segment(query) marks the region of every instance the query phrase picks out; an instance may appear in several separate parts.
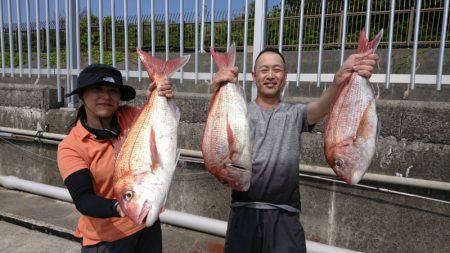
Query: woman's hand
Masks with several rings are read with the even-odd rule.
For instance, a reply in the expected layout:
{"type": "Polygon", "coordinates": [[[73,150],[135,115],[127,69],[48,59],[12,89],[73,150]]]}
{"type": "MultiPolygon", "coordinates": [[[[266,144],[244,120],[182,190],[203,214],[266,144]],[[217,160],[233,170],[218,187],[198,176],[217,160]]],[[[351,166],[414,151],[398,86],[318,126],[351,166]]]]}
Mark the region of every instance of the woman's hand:
{"type": "Polygon", "coordinates": [[[158,86],[155,85],[155,83],[152,83],[146,93],[146,96],[149,97],[152,91],[156,88],[159,96],[164,96],[169,99],[172,98],[173,98],[172,86],[172,82],[169,80],[163,80],[161,84],[158,86]]]}
{"type": "Polygon", "coordinates": [[[123,211],[122,211],[120,206],[119,203],[116,207],[117,212],[119,213],[120,217],[123,217],[121,218],[125,217],[125,215],[123,211]]]}
{"type": "Polygon", "coordinates": [[[221,69],[214,75],[211,86],[211,90],[212,92],[216,92],[221,86],[226,84],[229,83],[236,83],[238,79],[238,71],[239,71],[237,67],[227,67],[222,69],[221,69]]]}
{"type": "Polygon", "coordinates": [[[351,54],[336,73],[334,77],[334,84],[339,85],[346,81],[355,71],[361,76],[369,79],[373,75],[374,67],[377,63],[379,59],[378,55],[372,52],[374,51],[372,50],[364,53],[358,54],[351,54]]]}

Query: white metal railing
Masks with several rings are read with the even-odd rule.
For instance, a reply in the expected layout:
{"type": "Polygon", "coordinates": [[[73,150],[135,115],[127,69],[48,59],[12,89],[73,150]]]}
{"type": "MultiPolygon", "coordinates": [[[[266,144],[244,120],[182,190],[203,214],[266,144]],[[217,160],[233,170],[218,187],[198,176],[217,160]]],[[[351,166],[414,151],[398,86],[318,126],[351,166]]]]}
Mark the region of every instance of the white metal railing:
{"type": "MultiPolygon", "coordinates": [[[[24,73],[29,77],[34,75],[56,76],[58,89],[58,100],[62,102],[61,75],[66,75],[66,91],[72,90],[77,76],[81,69],[81,48],[80,41],[81,33],[86,31],[80,31],[80,0],[35,0],[32,7],[29,0],[5,0],[0,2],[0,26],[1,58],[2,62],[1,71],[2,77],[18,75],[22,78],[24,73]],[[25,69],[22,57],[22,39],[23,5],[25,9],[27,65],[25,69]],[[65,26],[65,47],[61,50],[60,25],[65,26]],[[40,19],[40,9],[36,6],[44,6],[45,12],[44,26],[40,19]],[[46,51],[45,67],[41,65],[41,48],[46,51]],[[65,50],[66,67],[61,69],[62,50],[65,50]],[[41,45],[41,30],[45,30],[45,49],[41,45]],[[15,67],[14,50],[15,45],[18,49],[18,65],[15,67]],[[56,54],[56,63],[51,64],[50,57],[52,53],[56,54]],[[50,9],[54,9],[55,19],[50,21],[50,9]],[[30,14],[34,12],[34,28],[31,24],[30,14]],[[64,7],[64,17],[59,13],[60,7],[64,7]],[[55,29],[49,26],[49,22],[56,22],[55,29]],[[51,36],[51,29],[55,31],[54,42],[51,36]],[[8,49],[5,40],[6,30],[8,35],[8,49]],[[6,1],[6,10],[2,4],[6,1]],[[35,38],[31,37],[34,29],[35,38]],[[9,59],[6,55],[9,48],[9,59]],[[33,39],[37,42],[32,46],[33,39]],[[9,70],[6,67],[9,60],[9,70]],[[51,2],[54,8],[50,8],[51,2]],[[35,48],[34,54],[31,48],[35,48]]],[[[436,75],[416,75],[421,11],[422,0],[416,0],[412,60],[409,74],[392,74],[392,61],[395,1],[390,1],[389,22],[388,32],[387,63],[386,73],[374,74],[371,81],[384,83],[387,89],[391,83],[408,83],[412,90],[417,84],[434,84],[437,90],[441,90],[443,85],[450,85],[450,75],[443,75],[444,52],[446,45],[449,5],[449,0],[443,0],[443,13],[441,23],[441,37],[439,47],[438,67],[436,75]]],[[[124,63],[121,70],[126,80],[131,77],[140,79],[147,76],[138,60],[136,69],[130,69],[128,7],[131,1],[122,0],[123,19],[118,23],[115,0],[110,0],[111,35],[107,38],[103,31],[105,1],[96,1],[98,8],[99,62],[104,62],[105,53],[103,49],[104,40],[111,40],[112,66],[117,66],[118,45],[116,39],[117,29],[123,29],[123,47],[124,63]]],[[[197,83],[201,80],[211,80],[215,68],[211,59],[209,72],[199,72],[199,52],[204,52],[205,32],[206,14],[209,10],[210,35],[210,46],[214,46],[216,34],[215,27],[215,0],[199,0],[189,0],[194,2],[195,28],[194,72],[181,71],[173,77],[181,80],[190,79],[197,83]]],[[[333,77],[333,73],[322,73],[325,20],[327,1],[321,0],[319,49],[317,69],[317,73],[306,73],[302,71],[302,44],[305,26],[304,17],[305,0],[300,2],[299,34],[296,73],[288,73],[288,81],[296,82],[297,86],[302,82],[316,82],[318,87],[323,82],[331,82],[333,77]]],[[[265,47],[267,0],[254,1],[254,13],[251,13],[253,21],[253,63],[258,53],[265,47]]],[[[93,59],[92,30],[92,19],[96,15],[91,12],[92,0],[86,0],[87,22],[87,60],[89,64],[97,61],[93,59]]],[[[179,0],[179,20],[175,21],[179,25],[179,54],[184,55],[185,21],[185,7],[187,0],[179,0]]],[[[344,61],[345,56],[348,0],[344,0],[344,5],[340,33],[340,64],[344,61]]],[[[164,6],[165,59],[169,59],[170,49],[169,33],[170,23],[174,21],[169,19],[169,0],[158,2],[164,6]]],[[[249,36],[249,7],[252,1],[240,0],[244,5],[245,14],[244,21],[243,63],[247,61],[247,51],[249,36]]],[[[144,31],[141,25],[142,0],[133,0],[137,10],[130,10],[137,15],[137,46],[142,47],[144,31]]],[[[231,43],[232,21],[231,8],[237,1],[227,0],[226,5],[226,44],[228,48],[231,43]]],[[[278,48],[283,51],[283,43],[285,20],[285,0],[279,0],[280,7],[278,48]]],[[[155,56],[155,0],[150,0],[151,34],[151,53],[155,56]]],[[[371,0],[366,0],[365,28],[368,35],[371,21],[371,0]]],[[[251,78],[250,71],[244,63],[242,73],[238,76],[244,86],[251,78]]],[[[257,93],[253,85],[252,98],[257,93]]],[[[68,105],[72,106],[72,100],[68,99],[68,105]]]]}

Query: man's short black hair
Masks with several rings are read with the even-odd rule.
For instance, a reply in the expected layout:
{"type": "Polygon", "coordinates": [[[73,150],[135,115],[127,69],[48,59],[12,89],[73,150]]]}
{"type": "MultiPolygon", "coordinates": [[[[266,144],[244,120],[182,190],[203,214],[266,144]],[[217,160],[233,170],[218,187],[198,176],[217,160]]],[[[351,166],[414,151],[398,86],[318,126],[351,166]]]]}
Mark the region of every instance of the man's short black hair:
{"type": "Polygon", "coordinates": [[[274,53],[279,55],[282,59],[284,65],[286,65],[285,59],[283,55],[277,48],[271,47],[267,47],[259,53],[255,61],[255,65],[256,67],[256,63],[258,59],[259,59],[262,54],[270,52],[270,53],[274,53]]]}

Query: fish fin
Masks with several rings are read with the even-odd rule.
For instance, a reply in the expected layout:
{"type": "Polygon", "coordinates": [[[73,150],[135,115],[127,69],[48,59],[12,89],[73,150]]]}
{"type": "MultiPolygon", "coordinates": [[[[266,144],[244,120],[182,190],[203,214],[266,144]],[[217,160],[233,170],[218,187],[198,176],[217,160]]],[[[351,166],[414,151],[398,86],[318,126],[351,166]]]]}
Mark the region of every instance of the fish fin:
{"type": "Polygon", "coordinates": [[[381,40],[383,34],[383,30],[382,28],[372,41],[369,42],[368,39],[365,34],[365,28],[363,28],[360,33],[359,38],[357,52],[359,53],[363,53],[369,51],[367,50],[372,50],[375,52],[381,40]]]}
{"type": "Polygon", "coordinates": [[[160,162],[157,148],[156,144],[156,140],[155,133],[153,127],[151,128],[150,139],[150,149],[152,165],[151,166],[152,171],[156,170],[157,167],[160,162]]]}
{"type": "Polygon", "coordinates": [[[377,142],[380,135],[381,129],[381,124],[382,126],[381,121],[379,118],[377,121],[377,125],[376,138],[376,142],[377,142]]]}
{"type": "Polygon", "coordinates": [[[373,100],[369,101],[369,102],[364,110],[363,114],[362,115],[361,120],[360,120],[358,128],[356,132],[356,136],[361,136],[367,139],[367,134],[365,131],[365,127],[367,119],[368,121],[369,113],[369,109],[371,105],[371,104],[375,102],[374,98],[373,100]]]}
{"type": "Polygon", "coordinates": [[[190,57],[190,55],[185,55],[180,57],[166,61],[162,75],[163,76],[167,77],[165,78],[170,78],[173,74],[181,68],[189,61],[190,57]]]}
{"type": "Polygon", "coordinates": [[[230,157],[231,161],[234,161],[233,156],[238,153],[236,146],[236,139],[232,130],[229,122],[228,115],[227,116],[226,128],[227,130],[227,138],[229,146],[229,159],[230,157]]]}
{"type": "Polygon", "coordinates": [[[149,54],[138,48],[137,53],[144,66],[145,67],[150,78],[153,79],[153,77],[157,75],[163,77],[170,78],[173,74],[175,72],[186,64],[190,60],[190,55],[186,55],[173,59],[166,61],[154,57],[149,54]]]}
{"type": "Polygon", "coordinates": [[[175,105],[174,104],[175,112],[175,113],[177,121],[178,123],[180,121],[181,113],[180,108],[175,105]]]}
{"type": "Polygon", "coordinates": [[[212,46],[210,49],[210,52],[213,59],[218,69],[221,69],[225,67],[230,67],[235,66],[235,62],[236,48],[234,41],[233,43],[230,47],[226,53],[217,53],[212,46]]]}
{"type": "Polygon", "coordinates": [[[217,91],[213,93],[210,99],[210,100],[208,111],[208,115],[213,106],[216,98],[216,96],[218,92],[219,91],[217,91]]]}
{"type": "Polygon", "coordinates": [[[127,138],[130,131],[130,128],[128,128],[126,129],[120,133],[120,134],[114,142],[113,144],[114,148],[115,156],[113,157],[117,158],[121,150],[124,143],[127,138]]]}
{"type": "Polygon", "coordinates": [[[180,156],[181,152],[180,149],[177,149],[176,157],[175,159],[175,163],[176,165],[175,170],[182,170],[186,168],[186,162],[181,160],[180,161],[180,156]]]}
{"type": "Polygon", "coordinates": [[[165,61],[162,60],[158,58],[154,57],[142,50],[138,48],[137,47],[136,51],[141,61],[146,69],[150,79],[152,79],[152,81],[154,81],[153,79],[155,75],[159,75],[163,72],[164,68],[165,61]]]}

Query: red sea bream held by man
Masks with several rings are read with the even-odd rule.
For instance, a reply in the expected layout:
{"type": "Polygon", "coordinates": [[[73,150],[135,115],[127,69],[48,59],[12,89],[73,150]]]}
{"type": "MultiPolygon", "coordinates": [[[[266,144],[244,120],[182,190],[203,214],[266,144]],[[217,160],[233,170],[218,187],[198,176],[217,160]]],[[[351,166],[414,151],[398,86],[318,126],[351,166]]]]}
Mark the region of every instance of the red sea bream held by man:
{"type": "MultiPolygon", "coordinates": [[[[367,170],[376,151],[377,134],[379,129],[379,120],[377,116],[376,109],[374,92],[367,79],[354,72],[347,82],[340,84],[338,94],[332,105],[326,122],[324,128],[324,148],[326,159],[329,165],[339,177],[349,184],[357,184],[361,179],[367,170]]],[[[357,53],[364,53],[370,51],[375,51],[382,37],[383,31],[382,29],[373,40],[369,42],[363,29],[360,34],[357,53]]]]}

